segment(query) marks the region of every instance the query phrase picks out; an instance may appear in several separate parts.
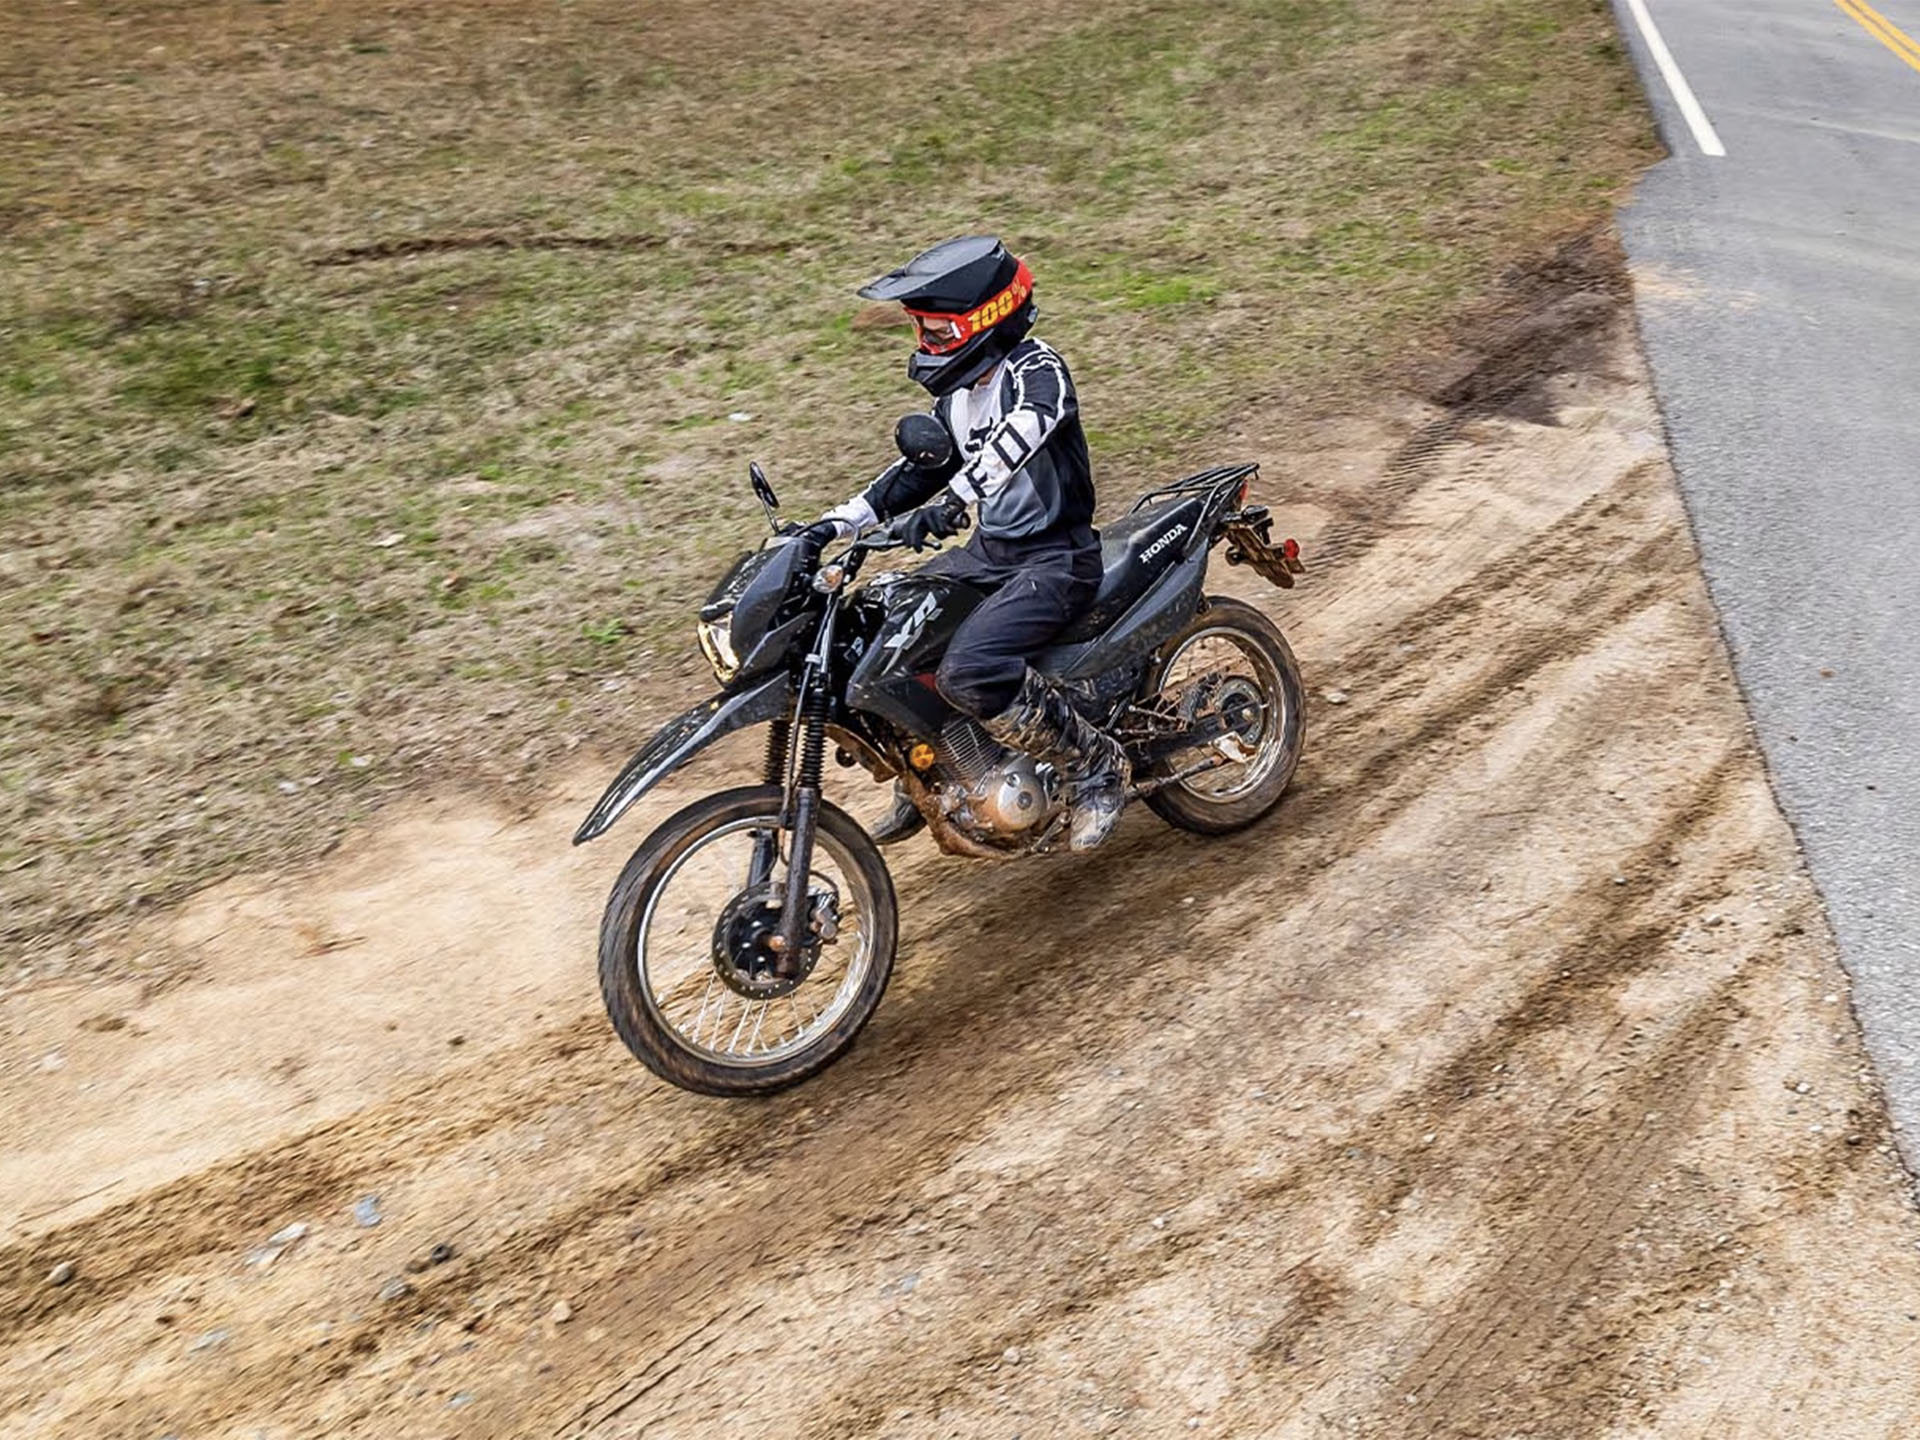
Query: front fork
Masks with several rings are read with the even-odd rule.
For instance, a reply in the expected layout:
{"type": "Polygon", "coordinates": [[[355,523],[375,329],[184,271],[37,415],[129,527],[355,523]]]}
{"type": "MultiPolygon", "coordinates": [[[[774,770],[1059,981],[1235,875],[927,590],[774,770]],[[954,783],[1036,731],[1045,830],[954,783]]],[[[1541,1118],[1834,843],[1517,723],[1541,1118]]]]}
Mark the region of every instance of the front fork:
{"type": "MultiPolygon", "coordinates": [[[[777,956],[776,973],[782,980],[799,977],[809,913],[811,863],[821,802],[827,727],[830,716],[829,663],[838,607],[838,595],[832,596],[815,645],[802,669],[794,719],[776,721],[769,739],[765,776],[767,783],[783,785],[782,827],[789,838],[787,877],[778,927],[767,943],[777,956]],[[797,765],[792,752],[795,738],[798,743],[797,765]]],[[[767,832],[758,837],[753,861],[756,883],[770,877],[778,858],[779,832],[767,832]]]]}
{"type": "MultiPolygon", "coordinates": [[[[763,772],[763,784],[785,788],[789,784],[790,744],[793,722],[791,717],[782,716],[771,723],[763,772]]],[[[778,861],[780,830],[756,831],[747,884],[748,889],[755,889],[770,881],[778,861]]]]}

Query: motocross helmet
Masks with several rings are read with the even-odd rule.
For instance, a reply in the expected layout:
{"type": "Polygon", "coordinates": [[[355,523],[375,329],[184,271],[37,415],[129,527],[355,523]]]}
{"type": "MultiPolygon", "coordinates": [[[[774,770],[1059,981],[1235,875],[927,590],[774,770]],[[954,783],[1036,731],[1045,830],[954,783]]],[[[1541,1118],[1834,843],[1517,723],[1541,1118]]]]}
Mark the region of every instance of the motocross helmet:
{"type": "Polygon", "coordinates": [[[915,326],[918,346],[908,365],[908,375],[938,398],[978,381],[1028,333],[1036,316],[1031,272],[994,237],[964,236],[940,243],[857,291],[865,299],[900,302],[915,326]]]}

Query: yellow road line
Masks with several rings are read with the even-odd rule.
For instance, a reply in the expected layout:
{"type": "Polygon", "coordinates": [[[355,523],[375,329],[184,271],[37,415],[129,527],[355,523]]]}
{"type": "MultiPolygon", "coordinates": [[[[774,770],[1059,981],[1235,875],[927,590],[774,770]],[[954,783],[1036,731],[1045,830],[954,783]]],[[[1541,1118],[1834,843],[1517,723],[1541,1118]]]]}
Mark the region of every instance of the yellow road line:
{"type": "Polygon", "coordinates": [[[1908,36],[1863,0],[1835,0],[1835,4],[1912,68],[1920,72],[1920,44],[1908,36]]]}

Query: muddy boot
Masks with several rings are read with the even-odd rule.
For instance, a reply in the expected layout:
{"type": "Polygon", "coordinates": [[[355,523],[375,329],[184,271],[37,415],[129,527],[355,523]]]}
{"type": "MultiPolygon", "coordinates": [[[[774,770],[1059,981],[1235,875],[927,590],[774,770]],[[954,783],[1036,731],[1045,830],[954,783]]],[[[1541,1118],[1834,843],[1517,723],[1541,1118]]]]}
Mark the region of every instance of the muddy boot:
{"type": "Polygon", "coordinates": [[[981,723],[990,735],[1002,744],[1055,766],[1067,783],[1071,811],[1070,848],[1075,851],[1091,850],[1106,839],[1122,813],[1132,773],[1121,745],[1077,712],[1057,686],[1029,669],[1018,694],[1008,709],[981,723]]]}
{"type": "Polygon", "coordinates": [[[888,815],[872,826],[870,832],[876,844],[886,846],[898,843],[918,833],[925,825],[924,816],[908,797],[903,787],[896,780],[893,793],[893,806],[888,815]]]}

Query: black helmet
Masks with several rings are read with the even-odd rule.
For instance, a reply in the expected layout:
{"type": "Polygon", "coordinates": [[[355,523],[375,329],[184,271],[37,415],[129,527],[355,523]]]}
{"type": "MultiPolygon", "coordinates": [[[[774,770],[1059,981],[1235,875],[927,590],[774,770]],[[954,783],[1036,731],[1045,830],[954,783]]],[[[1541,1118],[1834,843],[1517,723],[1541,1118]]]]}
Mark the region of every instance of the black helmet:
{"type": "Polygon", "coordinates": [[[1025,263],[1010,254],[996,237],[968,236],[948,240],[920,253],[903,266],[859,289],[861,298],[900,302],[915,324],[919,345],[908,366],[908,376],[939,397],[979,380],[1026,335],[1035,320],[1032,277],[1025,263]]]}

